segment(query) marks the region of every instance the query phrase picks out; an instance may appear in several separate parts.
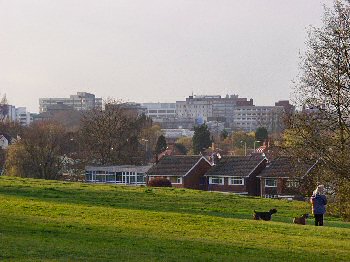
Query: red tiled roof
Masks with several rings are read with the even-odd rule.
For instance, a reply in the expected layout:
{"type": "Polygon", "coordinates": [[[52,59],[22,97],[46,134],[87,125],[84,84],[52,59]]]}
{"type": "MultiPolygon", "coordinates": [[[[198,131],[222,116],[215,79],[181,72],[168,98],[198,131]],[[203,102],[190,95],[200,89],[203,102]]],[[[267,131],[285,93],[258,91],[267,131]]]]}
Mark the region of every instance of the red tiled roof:
{"type": "MultiPolygon", "coordinates": [[[[185,156],[175,155],[173,156],[166,156],[162,157],[158,163],[148,170],[147,175],[152,176],[184,176],[202,157],[203,156],[185,156]]],[[[202,161],[206,161],[203,157],[202,161]]]]}
{"type": "Polygon", "coordinates": [[[268,148],[265,146],[261,146],[254,151],[257,153],[262,153],[268,148]]]}
{"type": "Polygon", "coordinates": [[[264,160],[266,161],[266,158],[259,154],[260,155],[246,156],[223,156],[221,160],[206,173],[205,176],[236,176],[245,177],[250,175],[259,164],[264,160]]]}
{"type": "Polygon", "coordinates": [[[297,175],[305,175],[314,165],[314,163],[309,164],[301,163],[303,162],[293,161],[291,158],[287,157],[279,157],[269,163],[259,176],[260,177],[291,177],[297,175]]]}

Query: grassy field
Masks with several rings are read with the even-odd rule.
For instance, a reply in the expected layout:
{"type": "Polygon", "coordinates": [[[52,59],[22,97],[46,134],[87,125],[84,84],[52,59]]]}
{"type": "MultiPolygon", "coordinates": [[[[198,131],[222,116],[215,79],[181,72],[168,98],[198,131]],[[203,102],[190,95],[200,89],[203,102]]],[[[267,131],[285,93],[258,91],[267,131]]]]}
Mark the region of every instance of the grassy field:
{"type": "Polygon", "coordinates": [[[165,189],[108,185],[96,185],[4,177],[0,177],[0,261],[350,261],[350,225],[335,218],[326,217],[325,227],[316,227],[312,225],[314,219],[309,219],[307,226],[292,225],[292,216],[311,212],[308,203],[235,196],[231,194],[225,194],[169,188],[165,189]],[[258,221],[252,220],[253,209],[264,211],[274,207],[278,209],[278,213],[273,216],[273,221],[258,221]]]}

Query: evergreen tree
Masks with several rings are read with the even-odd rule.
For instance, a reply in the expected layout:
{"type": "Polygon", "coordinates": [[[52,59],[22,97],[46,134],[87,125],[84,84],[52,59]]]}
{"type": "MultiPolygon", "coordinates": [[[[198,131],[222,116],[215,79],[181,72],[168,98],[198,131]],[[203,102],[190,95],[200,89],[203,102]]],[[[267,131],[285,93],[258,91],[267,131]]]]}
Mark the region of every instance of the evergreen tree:
{"type": "Polygon", "coordinates": [[[267,140],[268,138],[268,132],[266,128],[264,127],[258,127],[255,133],[255,140],[258,141],[263,142],[267,140]]]}
{"type": "Polygon", "coordinates": [[[192,139],[193,144],[193,148],[194,154],[198,154],[205,149],[206,149],[211,146],[212,141],[210,137],[210,132],[206,124],[205,123],[199,126],[195,127],[194,128],[194,135],[192,139]]]}
{"type": "Polygon", "coordinates": [[[166,140],[164,136],[165,135],[160,135],[157,140],[155,151],[156,154],[158,154],[166,150],[167,149],[167,145],[166,140]]]}

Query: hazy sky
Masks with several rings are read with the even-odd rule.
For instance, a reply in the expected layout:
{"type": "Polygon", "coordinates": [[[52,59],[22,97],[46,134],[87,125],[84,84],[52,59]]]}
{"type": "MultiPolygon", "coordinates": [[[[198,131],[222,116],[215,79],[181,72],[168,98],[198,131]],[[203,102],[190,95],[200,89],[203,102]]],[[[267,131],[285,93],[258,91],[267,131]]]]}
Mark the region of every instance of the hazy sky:
{"type": "Polygon", "coordinates": [[[299,51],[303,51],[308,25],[321,25],[323,9],[322,3],[331,4],[332,0],[0,0],[0,94],[6,93],[9,102],[17,106],[26,106],[31,112],[38,112],[38,97],[66,97],[79,91],[91,92],[102,98],[112,97],[126,101],[147,102],[174,102],[192,94],[237,94],[241,97],[253,98],[256,105],[273,105],[276,100],[289,99],[293,85],[291,81],[298,74],[299,51]]]}

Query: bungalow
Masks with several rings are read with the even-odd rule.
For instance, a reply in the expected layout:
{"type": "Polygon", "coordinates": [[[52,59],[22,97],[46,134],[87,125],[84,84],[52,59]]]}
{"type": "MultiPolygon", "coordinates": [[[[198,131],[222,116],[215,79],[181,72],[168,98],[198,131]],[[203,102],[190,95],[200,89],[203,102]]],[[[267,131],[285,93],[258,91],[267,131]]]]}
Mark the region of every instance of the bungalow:
{"type": "Polygon", "coordinates": [[[207,177],[207,190],[211,191],[215,191],[230,192],[249,195],[260,195],[260,191],[259,180],[255,177],[265,168],[267,160],[264,155],[260,154],[256,154],[251,156],[223,156],[204,176],[207,177]]]}
{"type": "Polygon", "coordinates": [[[260,181],[260,187],[261,197],[276,198],[299,198],[303,195],[302,191],[304,187],[302,181],[305,181],[308,174],[314,170],[317,165],[317,161],[316,163],[307,164],[295,161],[288,157],[279,157],[270,162],[268,162],[265,169],[257,176],[260,181]]]}
{"type": "Polygon", "coordinates": [[[162,157],[158,163],[148,170],[147,175],[149,181],[157,177],[163,177],[169,179],[174,187],[182,188],[201,189],[205,189],[205,184],[204,174],[211,168],[211,164],[205,157],[201,156],[174,155],[172,156],[166,156],[162,157]]]}
{"type": "Polygon", "coordinates": [[[122,165],[120,166],[85,166],[85,182],[102,183],[111,183],[129,185],[146,185],[146,173],[151,167],[151,165],[145,166],[122,165]]]}

